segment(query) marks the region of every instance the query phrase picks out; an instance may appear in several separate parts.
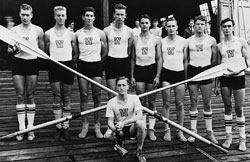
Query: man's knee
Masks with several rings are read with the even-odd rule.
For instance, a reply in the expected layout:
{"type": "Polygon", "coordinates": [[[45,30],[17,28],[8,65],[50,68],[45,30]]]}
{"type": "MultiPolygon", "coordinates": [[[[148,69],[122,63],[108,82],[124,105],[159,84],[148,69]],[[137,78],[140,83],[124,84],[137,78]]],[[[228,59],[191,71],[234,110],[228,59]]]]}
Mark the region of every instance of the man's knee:
{"type": "Polygon", "coordinates": [[[137,120],[136,123],[136,128],[138,129],[145,130],[146,128],[146,124],[144,120],[142,118],[141,120],[137,120]]]}
{"type": "Polygon", "coordinates": [[[88,93],[84,91],[80,91],[81,102],[88,102],[88,93]]]}

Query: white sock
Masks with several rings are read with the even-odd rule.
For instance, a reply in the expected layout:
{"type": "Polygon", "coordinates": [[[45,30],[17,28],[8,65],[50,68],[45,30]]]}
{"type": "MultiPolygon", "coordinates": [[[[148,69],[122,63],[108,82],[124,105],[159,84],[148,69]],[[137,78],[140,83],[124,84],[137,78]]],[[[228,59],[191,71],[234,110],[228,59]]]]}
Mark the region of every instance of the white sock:
{"type": "Polygon", "coordinates": [[[244,116],[242,117],[236,117],[236,120],[239,131],[239,136],[244,139],[246,139],[245,130],[245,117],[244,116]]]}
{"type": "Polygon", "coordinates": [[[230,115],[224,115],[225,125],[226,133],[231,134],[232,132],[232,118],[233,120],[232,114],[230,115]]]}
{"type": "Polygon", "coordinates": [[[28,128],[29,128],[33,127],[34,123],[35,113],[36,105],[34,104],[28,104],[26,105],[27,111],[27,116],[28,124],[28,128]]]}
{"type": "MultiPolygon", "coordinates": [[[[63,114],[62,112],[63,116],[64,117],[72,115],[71,114],[71,107],[69,106],[67,107],[63,107],[63,114]]],[[[63,121],[63,126],[61,126],[65,129],[69,128],[69,121],[65,121],[64,123],[63,121]]]]}
{"type": "Polygon", "coordinates": [[[198,111],[198,110],[194,111],[189,111],[190,115],[190,118],[191,130],[198,130],[196,129],[197,125],[198,111]]]}
{"type": "Polygon", "coordinates": [[[208,112],[205,112],[204,110],[204,116],[206,128],[207,131],[212,131],[212,111],[208,112]]]}
{"type": "MultiPolygon", "coordinates": [[[[62,110],[60,104],[53,104],[53,111],[55,119],[59,119],[62,118],[62,110]]],[[[60,129],[62,128],[62,124],[61,123],[57,123],[59,124],[56,124],[56,127],[60,129]]]]}
{"type": "Polygon", "coordinates": [[[17,104],[16,107],[17,115],[19,126],[19,130],[22,130],[26,128],[25,125],[25,104],[17,104]]]}
{"type": "Polygon", "coordinates": [[[154,128],[156,120],[153,116],[149,116],[149,129],[153,129],[154,131],[154,128]]]}

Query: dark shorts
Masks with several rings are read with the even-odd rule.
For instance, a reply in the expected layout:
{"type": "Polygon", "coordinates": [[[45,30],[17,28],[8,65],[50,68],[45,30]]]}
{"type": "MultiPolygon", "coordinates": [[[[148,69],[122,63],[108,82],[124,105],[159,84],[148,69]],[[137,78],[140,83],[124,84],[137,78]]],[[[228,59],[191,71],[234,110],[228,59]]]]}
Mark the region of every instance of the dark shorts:
{"type": "Polygon", "coordinates": [[[106,79],[114,79],[120,76],[124,76],[128,78],[130,78],[130,59],[128,58],[113,58],[108,56],[106,60],[105,69],[106,79]]]}
{"type": "Polygon", "coordinates": [[[219,78],[220,83],[220,87],[228,87],[233,89],[234,90],[242,89],[245,88],[245,75],[241,75],[243,76],[231,77],[227,77],[223,76],[219,78]]]}
{"type": "Polygon", "coordinates": [[[157,64],[155,63],[147,66],[143,66],[135,65],[134,72],[134,77],[136,82],[144,82],[146,83],[153,84],[154,79],[157,73],[157,64]]]}
{"type": "MultiPolygon", "coordinates": [[[[212,66],[208,65],[210,66],[201,67],[197,67],[190,65],[188,65],[187,75],[188,79],[189,79],[202,72],[210,68],[212,66]]],[[[212,79],[208,79],[208,80],[197,81],[193,81],[186,83],[189,85],[195,85],[193,84],[204,85],[210,84],[212,83],[212,79]]]]}
{"type": "MultiPolygon", "coordinates": [[[[132,125],[128,125],[130,126],[124,126],[122,130],[123,133],[123,137],[121,138],[132,138],[136,137],[136,133],[133,135],[134,134],[130,134],[130,129],[132,125]]],[[[119,138],[119,133],[117,130],[116,134],[119,138]]]]}
{"type": "Polygon", "coordinates": [[[13,60],[12,75],[25,75],[23,76],[30,75],[38,75],[39,71],[38,60],[36,59],[27,60],[15,57],[14,58],[13,60]]]}
{"type": "Polygon", "coordinates": [[[95,62],[87,62],[80,60],[78,60],[77,63],[77,71],[82,74],[86,76],[91,78],[94,77],[102,77],[103,73],[103,66],[101,61],[95,62]]]}
{"type": "MultiPolygon", "coordinates": [[[[59,81],[66,84],[73,85],[74,79],[74,73],[72,73],[72,72],[57,64],[53,62],[50,62],[49,73],[49,81],[50,83],[59,82],[59,81]]],[[[74,63],[73,61],[69,61],[61,62],[61,61],[59,62],[69,67],[70,68],[75,69],[74,63]]]]}
{"type": "Polygon", "coordinates": [[[185,73],[184,69],[183,71],[174,71],[163,68],[162,67],[161,76],[161,82],[165,82],[164,81],[169,83],[172,84],[185,80],[185,73]]]}

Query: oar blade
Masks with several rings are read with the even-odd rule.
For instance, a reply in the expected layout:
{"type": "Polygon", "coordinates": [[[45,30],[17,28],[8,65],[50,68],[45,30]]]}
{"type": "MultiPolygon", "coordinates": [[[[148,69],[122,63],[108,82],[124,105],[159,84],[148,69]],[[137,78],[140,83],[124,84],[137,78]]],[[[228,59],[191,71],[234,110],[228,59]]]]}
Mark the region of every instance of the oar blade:
{"type": "Polygon", "coordinates": [[[0,39],[10,45],[15,46],[13,45],[18,45],[22,51],[24,51],[28,53],[44,59],[46,59],[48,58],[46,54],[40,49],[37,47],[36,47],[29,42],[8,29],[0,25],[0,39]]]}
{"type": "Polygon", "coordinates": [[[246,62],[244,57],[241,58],[224,63],[221,64],[211,68],[205,71],[200,73],[192,78],[192,81],[199,81],[203,80],[212,79],[218,77],[219,77],[225,74],[229,74],[228,68],[229,69],[231,69],[237,71],[243,70],[247,68],[246,62]]]}

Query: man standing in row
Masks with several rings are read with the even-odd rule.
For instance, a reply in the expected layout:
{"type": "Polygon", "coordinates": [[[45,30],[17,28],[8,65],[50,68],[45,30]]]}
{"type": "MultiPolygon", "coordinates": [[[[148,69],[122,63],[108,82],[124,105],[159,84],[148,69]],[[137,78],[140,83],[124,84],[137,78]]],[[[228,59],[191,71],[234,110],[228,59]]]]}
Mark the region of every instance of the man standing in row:
{"type": "MultiPolygon", "coordinates": [[[[212,37],[206,34],[205,35],[205,30],[206,18],[200,15],[195,17],[195,34],[188,39],[188,49],[189,47],[188,59],[189,61],[187,75],[188,79],[191,78],[199,73],[208,69],[216,65],[217,58],[216,45],[216,40],[212,37]]],[[[189,92],[191,103],[190,114],[191,126],[191,130],[197,133],[197,122],[198,112],[197,108],[198,102],[198,92],[200,88],[202,96],[203,101],[204,115],[205,122],[207,133],[207,138],[212,142],[216,144],[218,143],[213,134],[212,125],[212,111],[211,106],[212,84],[212,79],[207,80],[189,82],[188,85],[189,92]]],[[[191,136],[187,139],[191,142],[195,141],[194,137],[191,136]]]]}
{"type": "MultiPolygon", "coordinates": [[[[45,39],[46,51],[50,56],[53,60],[59,61],[70,68],[74,69],[74,61],[77,59],[78,53],[75,34],[67,29],[65,26],[65,22],[67,17],[66,13],[66,9],[63,5],[54,7],[54,12],[55,26],[47,31],[46,31],[45,35],[45,39]]],[[[49,72],[49,82],[50,80],[53,96],[53,110],[55,118],[56,119],[62,118],[70,115],[71,109],[70,100],[70,96],[74,79],[74,75],[73,73],[58,65],[51,61],[49,72]]],[[[62,137],[66,140],[69,140],[70,136],[68,131],[69,125],[69,121],[64,121],[66,122],[56,124],[56,133],[54,137],[56,141],[62,137]]]]}
{"type": "MultiPolygon", "coordinates": [[[[23,51],[17,51],[16,55],[15,53],[12,72],[14,85],[17,95],[17,103],[16,107],[18,120],[19,124],[19,130],[26,129],[25,120],[26,113],[27,117],[28,124],[27,128],[33,127],[34,122],[36,105],[34,99],[35,92],[37,83],[38,73],[39,73],[37,56],[27,53],[23,51]],[[25,95],[27,96],[25,104],[25,95]]],[[[19,15],[21,20],[21,24],[16,26],[11,29],[13,31],[18,35],[22,37],[35,46],[40,48],[40,49],[44,50],[44,34],[43,29],[31,23],[31,20],[33,16],[33,10],[31,6],[27,4],[21,4],[19,15]]],[[[28,132],[28,140],[34,140],[35,136],[33,132],[28,132]]],[[[23,140],[24,134],[16,136],[16,139],[19,141],[23,140]]],[[[7,48],[9,52],[16,52],[16,51],[11,48],[7,48]]]]}
{"type": "MultiPolygon", "coordinates": [[[[102,61],[103,61],[107,51],[107,45],[105,33],[101,30],[94,27],[95,15],[95,9],[92,7],[84,7],[83,14],[82,18],[84,22],[84,27],[80,29],[76,32],[79,48],[79,59],[77,62],[77,71],[97,82],[101,84],[102,78],[103,66],[102,61]]],[[[80,103],[81,111],[86,111],[88,108],[88,92],[89,82],[82,78],[78,77],[78,82],[80,90],[80,97],[81,101],[80,103]]],[[[101,89],[93,83],[91,85],[92,91],[92,95],[94,103],[94,107],[99,107],[101,102],[101,89]]],[[[97,138],[103,138],[103,135],[100,130],[100,112],[94,112],[95,124],[95,133],[97,138]]],[[[78,136],[81,138],[85,138],[88,132],[89,123],[88,122],[88,115],[82,117],[82,130],[78,136]]]]}
{"type": "MultiPolygon", "coordinates": [[[[113,90],[115,90],[116,86],[116,78],[119,76],[126,76],[128,79],[130,76],[130,58],[129,58],[132,49],[133,33],[132,29],[125,25],[124,23],[126,16],[126,8],[127,7],[120,3],[114,6],[114,23],[104,29],[108,42],[108,56],[106,60],[105,72],[106,76],[107,83],[107,87],[113,90]]],[[[113,95],[109,93],[108,95],[109,99],[113,97],[113,95]]]]}
{"type": "MultiPolygon", "coordinates": [[[[230,148],[232,141],[232,123],[233,119],[232,112],[232,103],[231,99],[233,93],[235,104],[236,121],[239,133],[239,145],[238,149],[241,151],[246,151],[247,147],[246,146],[245,123],[245,118],[243,109],[243,105],[245,98],[245,75],[244,71],[234,72],[233,70],[230,75],[220,77],[219,80],[220,81],[221,93],[225,108],[225,116],[224,114],[226,133],[226,139],[222,146],[226,148],[230,148]]],[[[221,28],[224,35],[224,38],[221,43],[218,44],[218,54],[219,52],[218,60],[219,64],[223,63],[240,58],[244,57],[249,68],[250,58],[247,43],[244,39],[237,37],[233,35],[234,27],[234,21],[228,18],[221,21],[221,28]]]]}

